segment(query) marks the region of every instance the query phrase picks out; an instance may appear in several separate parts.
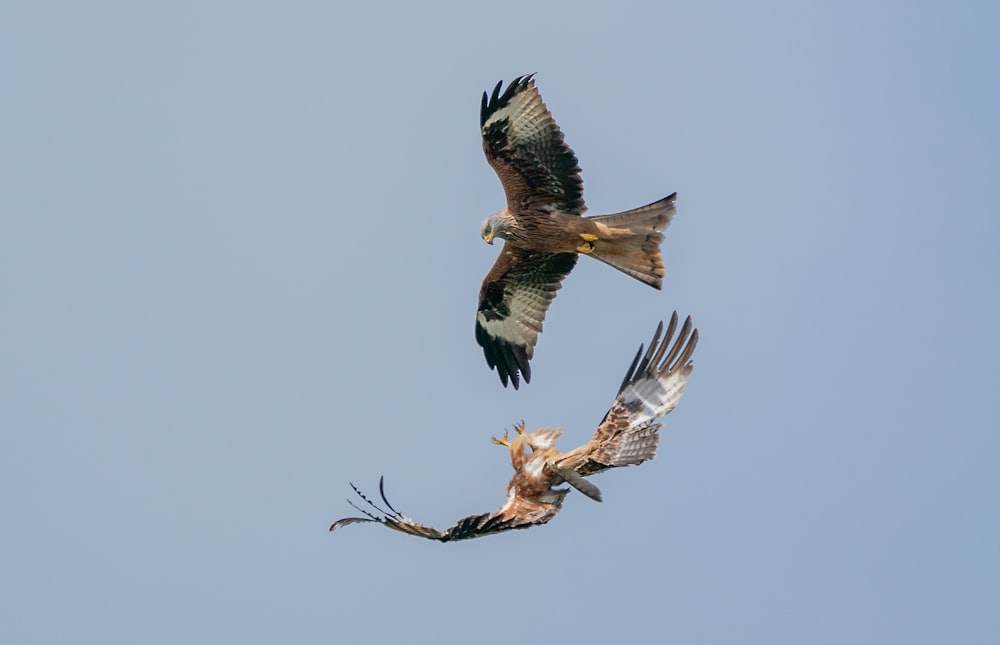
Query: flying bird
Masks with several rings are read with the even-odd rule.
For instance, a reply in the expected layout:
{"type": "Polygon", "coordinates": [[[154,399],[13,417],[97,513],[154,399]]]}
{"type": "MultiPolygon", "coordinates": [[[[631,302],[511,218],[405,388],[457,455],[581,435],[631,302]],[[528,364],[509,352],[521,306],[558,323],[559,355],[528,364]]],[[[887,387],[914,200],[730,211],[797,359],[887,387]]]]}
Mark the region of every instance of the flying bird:
{"type": "Polygon", "coordinates": [[[665,333],[660,322],[645,355],[641,346],[625,375],[614,401],[589,442],[564,454],[555,447],[555,440],[562,434],[559,428],[543,428],[531,433],[525,432],[523,422],[515,426],[516,434],[511,440],[507,432],[493,443],[508,446],[514,473],[506,488],[506,500],[496,512],[466,516],[444,531],[420,524],[394,508],[387,499],[384,490],[384,479],[380,479],[379,492],[384,509],[351,484],[352,489],[369,508],[364,508],[348,501],[364,517],[349,517],[333,522],[330,531],[355,523],[378,523],[403,533],[444,542],[474,538],[546,523],[558,513],[570,488],[556,488],[564,483],[596,501],[602,501],[601,490],[586,478],[610,468],[639,464],[655,456],[660,437],[657,431],[663,426],[657,419],[669,413],[678,403],[693,368],[691,358],[699,338],[688,316],[673,341],[679,322],[675,311],[665,333]]]}
{"type": "Polygon", "coordinates": [[[676,193],[645,206],[615,214],[586,217],[579,163],[537,90],[532,75],[515,78],[501,95],[502,80],[490,95],[483,93],[480,118],[483,147],[488,162],[498,175],[506,195],[507,207],[483,220],[480,236],[491,245],[496,238],[506,240],[499,256],[481,285],[475,333],[490,368],[496,370],[503,385],[519,386],[519,376],[530,383],[530,361],[548,307],[581,253],[595,258],[659,290],[665,273],[660,251],[664,230],[674,216],[676,193]]]}

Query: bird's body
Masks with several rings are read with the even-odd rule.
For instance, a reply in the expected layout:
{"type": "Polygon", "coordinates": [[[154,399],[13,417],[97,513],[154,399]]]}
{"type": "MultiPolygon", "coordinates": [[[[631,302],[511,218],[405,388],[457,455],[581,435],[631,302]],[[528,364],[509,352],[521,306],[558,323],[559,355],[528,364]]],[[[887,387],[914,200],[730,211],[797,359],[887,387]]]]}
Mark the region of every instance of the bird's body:
{"type": "Polygon", "coordinates": [[[558,457],[558,451],[554,446],[554,439],[562,432],[557,429],[541,429],[533,433],[526,434],[523,423],[516,426],[517,436],[508,442],[506,432],[503,439],[493,439],[495,443],[509,446],[514,473],[506,488],[507,500],[495,514],[509,519],[520,518],[534,524],[545,523],[559,512],[569,489],[553,489],[563,481],[545,464],[558,457]]]}
{"type": "Polygon", "coordinates": [[[588,443],[563,454],[554,445],[562,430],[555,428],[543,428],[531,433],[525,433],[523,422],[515,427],[516,435],[492,440],[497,444],[508,446],[514,473],[506,487],[506,500],[496,512],[465,517],[445,531],[422,525],[394,509],[385,497],[383,483],[380,481],[380,494],[386,508],[380,508],[354,487],[355,492],[374,510],[354,506],[366,517],[350,517],[334,522],[330,531],[355,523],[376,522],[405,533],[445,542],[472,538],[546,523],[558,513],[570,488],[558,488],[565,483],[598,502],[602,493],[587,477],[610,468],[639,464],[656,456],[661,424],[656,419],[669,413],[680,399],[693,366],[690,360],[699,339],[689,317],[679,331],[676,312],[661,340],[662,322],[644,356],[641,346],[625,376],[614,402],[588,443]]]}
{"type": "Polygon", "coordinates": [[[482,226],[484,239],[501,238],[509,245],[521,250],[553,254],[566,253],[582,253],[603,261],[657,289],[662,288],[664,268],[659,249],[662,238],[662,232],[673,213],[675,194],[657,202],[622,213],[601,216],[587,217],[555,211],[529,217],[519,217],[507,209],[497,212],[485,220],[482,226]]]}
{"type": "Polygon", "coordinates": [[[549,304],[581,254],[589,255],[653,287],[662,288],[664,266],[660,251],[663,233],[675,213],[676,193],[643,207],[608,215],[587,217],[578,162],[540,96],[531,76],[516,78],[501,95],[499,82],[490,96],[484,93],[481,109],[481,131],[485,156],[502,182],[508,206],[485,219],[481,227],[481,237],[491,245],[496,237],[505,241],[502,252],[481,286],[475,334],[489,366],[497,371],[502,383],[518,387],[520,378],[530,382],[530,361],[549,304]]]}

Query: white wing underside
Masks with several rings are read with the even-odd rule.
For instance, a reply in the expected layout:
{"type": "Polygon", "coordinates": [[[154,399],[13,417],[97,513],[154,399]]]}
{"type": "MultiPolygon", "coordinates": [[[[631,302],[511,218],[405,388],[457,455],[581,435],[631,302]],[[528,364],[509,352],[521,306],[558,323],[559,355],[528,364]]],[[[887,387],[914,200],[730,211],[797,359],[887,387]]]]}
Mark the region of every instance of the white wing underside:
{"type": "Polygon", "coordinates": [[[674,409],[683,394],[688,374],[686,370],[681,370],[670,373],[666,378],[658,379],[645,379],[628,385],[621,393],[618,398],[625,408],[630,410],[630,423],[633,427],[646,425],[658,418],[666,415],[674,409]]]}
{"type": "Polygon", "coordinates": [[[487,333],[494,338],[504,338],[510,342],[525,346],[528,359],[533,358],[533,348],[543,327],[543,320],[551,298],[545,289],[522,283],[515,289],[505,288],[505,295],[509,300],[512,315],[499,320],[490,320],[481,311],[477,315],[478,321],[487,333]]]}

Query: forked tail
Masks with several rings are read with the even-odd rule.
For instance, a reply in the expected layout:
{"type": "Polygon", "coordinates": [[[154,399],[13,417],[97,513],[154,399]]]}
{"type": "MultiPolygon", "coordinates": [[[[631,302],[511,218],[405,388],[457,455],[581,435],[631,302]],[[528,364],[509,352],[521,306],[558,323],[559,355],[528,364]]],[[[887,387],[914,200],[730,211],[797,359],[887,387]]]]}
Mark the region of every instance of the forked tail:
{"type": "Polygon", "coordinates": [[[664,275],[664,266],[660,250],[664,231],[671,221],[676,209],[676,192],[667,197],[647,205],[624,212],[587,218],[595,223],[598,229],[598,239],[594,241],[591,256],[657,289],[661,289],[664,275]]]}

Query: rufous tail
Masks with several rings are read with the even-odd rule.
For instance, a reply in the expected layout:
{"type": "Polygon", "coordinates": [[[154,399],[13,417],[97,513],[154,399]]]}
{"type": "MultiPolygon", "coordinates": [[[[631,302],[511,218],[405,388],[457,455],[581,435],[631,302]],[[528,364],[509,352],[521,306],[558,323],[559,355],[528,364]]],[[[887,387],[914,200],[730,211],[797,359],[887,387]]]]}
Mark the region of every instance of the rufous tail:
{"type": "Polygon", "coordinates": [[[598,239],[594,244],[591,256],[657,289],[661,289],[665,272],[660,249],[664,231],[671,221],[676,209],[676,192],[669,196],[647,205],[624,212],[588,218],[598,225],[598,239]]]}

